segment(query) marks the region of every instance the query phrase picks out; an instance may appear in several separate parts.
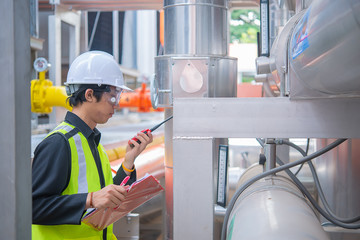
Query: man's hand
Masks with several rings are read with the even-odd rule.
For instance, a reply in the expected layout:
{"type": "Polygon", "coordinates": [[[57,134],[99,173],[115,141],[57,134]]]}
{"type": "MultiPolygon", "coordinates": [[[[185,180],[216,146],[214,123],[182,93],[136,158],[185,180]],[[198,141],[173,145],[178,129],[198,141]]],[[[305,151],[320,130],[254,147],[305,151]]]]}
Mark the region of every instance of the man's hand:
{"type": "MultiPolygon", "coordinates": [[[[94,192],[93,191],[92,202],[92,207],[100,209],[103,208],[114,208],[118,206],[121,202],[125,200],[125,197],[127,193],[125,187],[117,185],[111,184],[98,191],[94,192]]],[[[90,192],[87,197],[86,206],[86,208],[90,208],[90,192]]]]}
{"type": "Polygon", "coordinates": [[[128,169],[132,169],[134,165],[135,158],[145,149],[147,145],[153,141],[153,137],[151,132],[147,130],[147,133],[141,132],[137,133],[136,138],[141,142],[140,144],[134,140],[129,140],[126,150],[125,158],[123,163],[122,164],[128,169]],[[130,145],[131,143],[133,146],[132,148],[130,145]]]}

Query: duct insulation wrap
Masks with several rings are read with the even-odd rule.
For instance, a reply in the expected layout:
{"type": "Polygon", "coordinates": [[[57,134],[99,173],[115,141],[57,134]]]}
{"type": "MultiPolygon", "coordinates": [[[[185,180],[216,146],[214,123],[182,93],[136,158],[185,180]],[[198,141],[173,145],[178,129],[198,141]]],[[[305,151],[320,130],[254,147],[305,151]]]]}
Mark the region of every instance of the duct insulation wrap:
{"type": "Polygon", "coordinates": [[[318,0],[313,2],[305,11],[293,30],[289,40],[289,63],[290,97],[295,99],[300,98],[349,97],[356,97],[360,96],[360,49],[359,45],[360,39],[360,1],[352,0],[318,0]]]}
{"type": "Polygon", "coordinates": [[[227,18],[227,1],[221,0],[164,0],[165,31],[164,54],[190,55],[217,55],[226,56],[228,53],[228,46],[227,37],[228,33],[227,18]]]}
{"type": "Polygon", "coordinates": [[[227,228],[227,239],[245,240],[254,239],[281,240],[301,240],[305,239],[322,240],[327,240],[329,239],[322,227],[313,210],[298,188],[287,177],[280,175],[276,175],[257,181],[244,191],[239,197],[235,204],[230,216],[227,228]]]}

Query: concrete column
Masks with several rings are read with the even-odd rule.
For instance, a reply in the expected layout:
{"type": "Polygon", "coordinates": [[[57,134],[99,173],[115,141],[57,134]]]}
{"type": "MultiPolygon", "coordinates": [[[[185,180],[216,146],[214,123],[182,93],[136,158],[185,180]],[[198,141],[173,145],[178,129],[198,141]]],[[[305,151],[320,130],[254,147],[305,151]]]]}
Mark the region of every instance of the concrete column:
{"type": "MultiPolygon", "coordinates": [[[[49,62],[51,66],[49,70],[49,78],[53,83],[54,86],[59,86],[61,82],[61,19],[56,17],[56,15],[50,15],[48,18],[48,50],[49,62]]],[[[49,122],[56,125],[57,120],[57,116],[56,111],[57,111],[54,107],[53,110],[49,115],[49,122]]]]}
{"type": "Polygon", "coordinates": [[[2,0],[0,3],[0,20],[2,28],[0,32],[0,67],[1,75],[0,82],[1,86],[0,91],[0,154],[1,152],[0,161],[1,165],[0,170],[0,190],[1,194],[0,201],[1,210],[0,219],[0,239],[15,240],[22,240],[31,239],[31,216],[32,211],[31,190],[30,131],[31,126],[30,101],[31,58],[29,25],[30,21],[30,2],[27,0],[2,0]]]}

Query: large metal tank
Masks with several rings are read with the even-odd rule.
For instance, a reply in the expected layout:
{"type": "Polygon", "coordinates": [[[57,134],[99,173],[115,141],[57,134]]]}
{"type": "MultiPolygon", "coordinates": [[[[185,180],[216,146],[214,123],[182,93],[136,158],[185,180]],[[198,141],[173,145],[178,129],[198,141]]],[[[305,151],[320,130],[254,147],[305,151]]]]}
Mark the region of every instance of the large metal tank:
{"type": "Polygon", "coordinates": [[[322,96],[360,96],[360,70],[359,66],[360,58],[360,50],[359,46],[360,32],[360,2],[353,0],[321,0],[313,1],[306,11],[292,33],[289,46],[290,74],[290,96],[294,98],[307,98],[322,96]]]}
{"type": "Polygon", "coordinates": [[[272,73],[272,76],[267,77],[271,85],[275,83],[282,95],[289,95],[291,99],[303,99],[337,97],[360,97],[360,68],[357,66],[360,61],[360,48],[357,46],[360,38],[360,2],[355,0],[313,0],[309,6],[304,10],[299,12],[293,17],[288,22],[273,44],[269,58],[260,58],[257,63],[258,74],[265,74],[272,73]]]}

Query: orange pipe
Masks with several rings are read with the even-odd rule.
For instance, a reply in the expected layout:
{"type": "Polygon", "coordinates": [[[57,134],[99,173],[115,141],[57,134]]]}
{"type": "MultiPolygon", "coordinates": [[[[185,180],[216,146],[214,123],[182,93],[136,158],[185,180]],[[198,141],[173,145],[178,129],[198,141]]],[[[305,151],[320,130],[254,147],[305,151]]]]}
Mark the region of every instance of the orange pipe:
{"type": "MultiPolygon", "coordinates": [[[[116,161],[125,157],[127,144],[128,144],[128,141],[123,141],[121,142],[110,144],[105,145],[104,147],[107,154],[110,162],[115,161],[116,161]]],[[[153,142],[148,145],[148,149],[149,148],[153,146],[164,144],[164,136],[162,135],[154,135],[153,140],[153,142]]]]}
{"type": "Polygon", "coordinates": [[[152,108],[152,106],[150,98],[150,90],[146,88],[146,84],[142,83],[141,87],[137,89],[136,88],[134,92],[128,92],[122,93],[119,103],[119,107],[122,108],[137,108],[138,113],[139,112],[146,112],[159,111],[163,111],[163,108],[157,108],[156,110],[152,108]]]}

